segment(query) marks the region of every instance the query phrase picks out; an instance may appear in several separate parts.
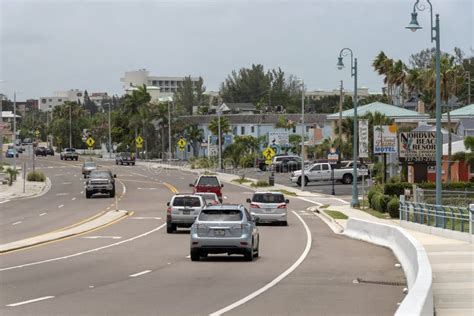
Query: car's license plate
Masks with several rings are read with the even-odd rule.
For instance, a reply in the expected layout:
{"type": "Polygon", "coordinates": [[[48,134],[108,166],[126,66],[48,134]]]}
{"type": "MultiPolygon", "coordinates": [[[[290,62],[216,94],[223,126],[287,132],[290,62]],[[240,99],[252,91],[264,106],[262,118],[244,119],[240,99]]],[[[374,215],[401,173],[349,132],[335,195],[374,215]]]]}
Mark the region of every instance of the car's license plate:
{"type": "Polygon", "coordinates": [[[267,208],[266,210],[265,208],[265,212],[270,213],[272,212],[272,209],[271,208],[267,208]]]}
{"type": "Polygon", "coordinates": [[[190,215],[190,210],[185,210],[187,209],[183,210],[183,215],[190,215]]]}
{"type": "Polygon", "coordinates": [[[224,236],[225,234],[225,230],[221,229],[217,229],[215,230],[214,231],[214,236],[224,236]]]}

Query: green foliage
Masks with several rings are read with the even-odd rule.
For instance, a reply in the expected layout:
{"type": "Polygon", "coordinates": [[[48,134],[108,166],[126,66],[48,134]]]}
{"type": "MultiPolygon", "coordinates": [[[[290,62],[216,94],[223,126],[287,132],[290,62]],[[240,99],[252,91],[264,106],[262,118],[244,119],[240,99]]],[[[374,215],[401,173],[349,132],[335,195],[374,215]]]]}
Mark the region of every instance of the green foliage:
{"type": "Polygon", "coordinates": [[[348,219],[348,216],[341,212],[333,210],[328,210],[330,209],[323,211],[330,216],[335,219],[341,219],[345,220],[348,219]]]}
{"type": "Polygon", "coordinates": [[[8,181],[8,185],[11,186],[16,179],[16,178],[19,173],[19,171],[12,168],[8,168],[7,170],[6,168],[6,172],[9,176],[8,181]]]}
{"type": "Polygon", "coordinates": [[[204,169],[213,168],[216,164],[217,163],[216,159],[203,157],[195,160],[194,164],[195,168],[200,169],[204,169]]]}
{"type": "Polygon", "coordinates": [[[252,182],[252,181],[246,178],[239,178],[231,180],[233,182],[239,183],[240,184],[245,183],[252,182]]]}
{"type": "Polygon", "coordinates": [[[39,171],[32,171],[28,173],[27,178],[28,181],[40,182],[44,182],[46,179],[46,178],[43,172],[39,171]]]}
{"type": "Polygon", "coordinates": [[[263,180],[259,180],[255,183],[252,183],[251,186],[254,187],[265,187],[269,186],[269,183],[267,181],[263,180]]]}
{"type": "MultiPolygon", "coordinates": [[[[220,123],[221,135],[223,135],[230,132],[231,131],[230,126],[230,122],[226,117],[222,116],[220,116],[220,123]]],[[[214,117],[209,123],[208,127],[212,134],[214,135],[218,135],[219,123],[218,117],[214,117]]]]}
{"type": "Polygon", "coordinates": [[[386,183],[384,186],[384,194],[391,196],[397,196],[397,197],[404,194],[404,190],[407,189],[411,189],[413,185],[413,184],[405,182],[401,182],[397,183],[386,183]]]}
{"type": "Polygon", "coordinates": [[[371,187],[368,192],[368,196],[369,206],[371,203],[371,201],[374,195],[374,194],[378,193],[382,193],[383,191],[383,187],[379,185],[375,185],[371,187]]]}
{"type": "Polygon", "coordinates": [[[400,202],[398,198],[396,197],[392,197],[387,204],[388,213],[389,213],[392,218],[399,218],[399,208],[400,202]]]}
{"type": "Polygon", "coordinates": [[[294,196],[298,195],[294,192],[283,189],[278,189],[280,190],[271,190],[269,191],[275,192],[279,192],[289,196],[294,196]]]}
{"type": "Polygon", "coordinates": [[[206,89],[204,86],[204,82],[202,77],[198,78],[197,82],[192,82],[191,76],[186,76],[179,86],[174,96],[176,104],[177,105],[179,114],[186,115],[192,115],[193,106],[201,106],[206,104],[206,97],[204,93],[206,89]]]}

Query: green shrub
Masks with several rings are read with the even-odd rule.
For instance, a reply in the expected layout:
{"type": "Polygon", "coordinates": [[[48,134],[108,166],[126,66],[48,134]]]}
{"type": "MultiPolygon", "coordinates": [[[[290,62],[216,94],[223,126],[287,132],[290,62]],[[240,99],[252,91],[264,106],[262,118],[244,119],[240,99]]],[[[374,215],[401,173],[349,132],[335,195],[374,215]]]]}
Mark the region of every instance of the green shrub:
{"type": "Polygon", "coordinates": [[[16,177],[19,173],[19,171],[12,168],[10,168],[6,169],[6,171],[9,176],[8,183],[9,186],[11,186],[16,179],[16,177]]]}
{"type": "Polygon", "coordinates": [[[44,182],[46,179],[45,175],[40,171],[32,171],[28,173],[27,178],[28,181],[40,182],[44,182]]]}
{"type": "Polygon", "coordinates": [[[383,213],[387,213],[388,211],[388,210],[387,206],[389,202],[392,198],[392,197],[387,195],[383,195],[380,201],[380,209],[377,210],[383,213]]]}
{"type": "Polygon", "coordinates": [[[388,203],[387,206],[388,212],[392,218],[399,218],[399,205],[400,203],[398,198],[396,197],[392,197],[388,203]]]}
{"type": "Polygon", "coordinates": [[[377,210],[378,206],[380,203],[380,198],[384,195],[380,192],[377,191],[373,193],[370,199],[369,205],[371,209],[377,210]]]}
{"type": "Polygon", "coordinates": [[[412,183],[400,182],[398,183],[388,183],[384,185],[384,191],[383,189],[384,194],[391,196],[396,195],[394,196],[399,196],[404,194],[404,190],[412,188],[412,183]]]}
{"type": "Polygon", "coordinates": [[[378,192],[376,192],[372,197],[371,204],[370,202],[370,207],[375,210],[383,213],[387,212],[387,205],[391,197],[382,193],[378,192]]]}
{"type": "Polygon", "coordinates": [[[269,186],[269,183],[267,181],[263,180],[259,180],[255,183],[250,184],[254,187],[265,187],[269,186]]]}
{"type": "Polygon", "coordinates": [[[369,206],[371,202],[374,194],[377,193],[382,193],[382,187],[378,185],[375,185],[371,187],[368,192],[368,196],[369,206]]]}

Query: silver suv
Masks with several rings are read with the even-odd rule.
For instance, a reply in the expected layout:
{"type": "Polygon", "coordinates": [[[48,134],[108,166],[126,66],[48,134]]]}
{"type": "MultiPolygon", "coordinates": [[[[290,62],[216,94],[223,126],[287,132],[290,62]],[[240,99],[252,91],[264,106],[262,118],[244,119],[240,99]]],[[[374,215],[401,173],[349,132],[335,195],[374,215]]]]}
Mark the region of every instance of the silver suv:
{"type": "Polygon", "coordinates": [[[194,223],[191,228],[190,249],[190,256],[192,261],[197,261],[202,257],[207,257],[208,254],[225,253],[229,255],[234,254],[243,254],[246,261],[250,261],[259,256],[259,233],[255,221],[245,207],[241,205],[227,204],[210,206],[203,209],[194,223]]]}
{"type": "Polygon", "coordinates": [[[255,192],[251,199],[247,199],[247,202],[250,203],[250,211],[251,215],[259,218],[259,222],[275,222],[283,225],[284,226],[288,226],[287,217],[287,205],[289,202],[289,200],[284,198],[284,194],[277,192],[255,192]]]}
{"type": "Polygon", "coordinates": [[[206,205],[205,201],[202,196],[195,195],[191,194],[177,194],[172,197],[171,201],[167,203],[168,208],[167,211],[167,233],[172,233],[176,231],[178,227],[191,227],[191,226],[200,212],[206,205]]]}

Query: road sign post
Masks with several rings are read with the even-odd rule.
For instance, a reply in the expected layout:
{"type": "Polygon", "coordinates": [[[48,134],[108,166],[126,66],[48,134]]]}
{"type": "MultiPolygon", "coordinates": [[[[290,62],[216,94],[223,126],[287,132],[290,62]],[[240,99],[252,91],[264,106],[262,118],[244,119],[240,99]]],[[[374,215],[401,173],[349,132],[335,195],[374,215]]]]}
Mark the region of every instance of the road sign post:
{"type": "Polygon", "coordinates": [[[331,148],[329,152],[328,153],[328,160],[331,167],[331,171],[332,191],[331,195],[335,195],[335,184],[334,171],[335,167],[337,164],[339,159],[339,155],[338,151],[334,148],[331,148]]]}

